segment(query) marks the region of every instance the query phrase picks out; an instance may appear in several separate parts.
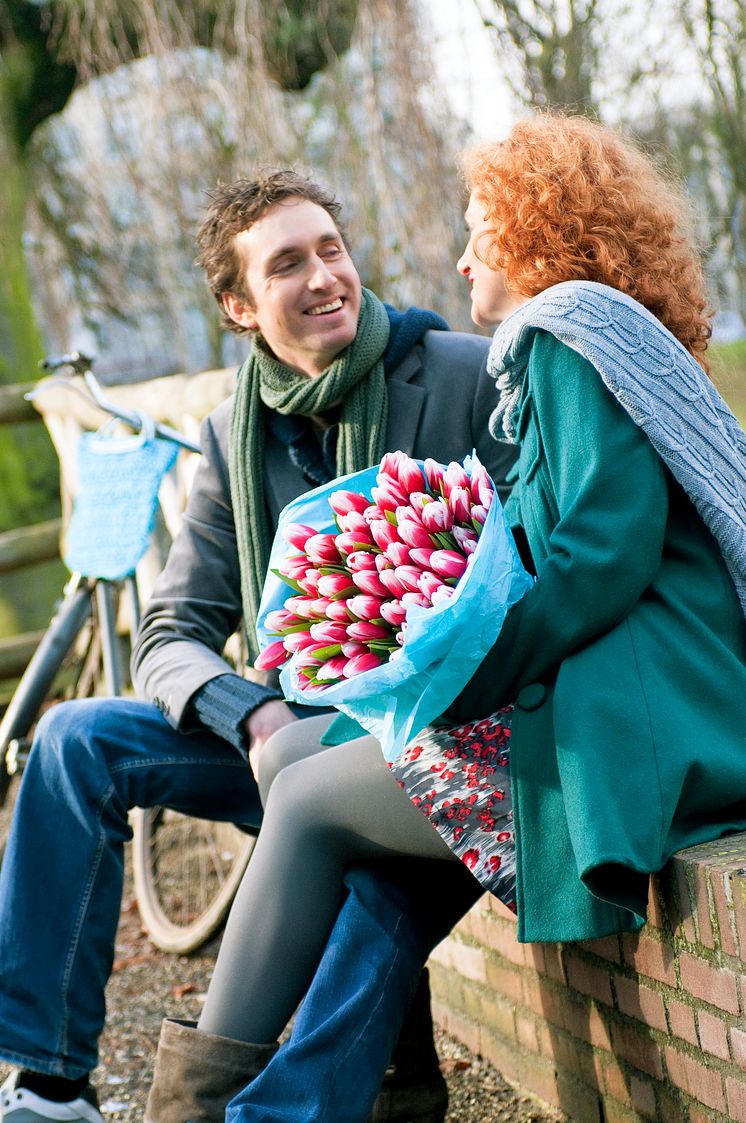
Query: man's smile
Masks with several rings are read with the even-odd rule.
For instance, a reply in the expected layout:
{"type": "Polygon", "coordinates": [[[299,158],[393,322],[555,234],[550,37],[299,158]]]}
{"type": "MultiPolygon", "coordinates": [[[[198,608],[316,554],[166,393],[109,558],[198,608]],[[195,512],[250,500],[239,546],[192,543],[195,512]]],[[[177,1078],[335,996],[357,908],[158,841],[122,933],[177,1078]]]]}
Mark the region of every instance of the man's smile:
{"type": "Polygon", "coordinates": [[[335,300],[306,309],[305,314],[315,316],[331,313],[341,310],[343,303],[342,298],[338,297],[335,300]]]}

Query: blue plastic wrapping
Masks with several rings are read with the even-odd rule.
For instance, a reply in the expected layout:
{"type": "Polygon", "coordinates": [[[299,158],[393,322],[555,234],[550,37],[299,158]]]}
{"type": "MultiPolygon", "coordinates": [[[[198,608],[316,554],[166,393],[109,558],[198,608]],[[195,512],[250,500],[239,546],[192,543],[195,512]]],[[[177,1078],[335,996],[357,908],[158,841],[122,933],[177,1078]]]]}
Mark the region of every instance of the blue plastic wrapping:
{"type": "MultiPolygon", "coordinates": [[[[398,658],[352,678],[309,692],[300,687],[294,658],[284,665],[279,679],[286,698],[310,705],[333,706],[359,723],[380,741],[385,759],[394,761],[409,740],[445,711],[465,685],[496,640],[508,610],[534,582],[522,565],[496,495],[491,505],[471,563],[448,601],[430,608],[413,607],[408,611],[405,643],[398,658]]],[[[263,626],[269,612],[282,608],[293,590],[271,571],[290,552],[283,528],[298,522],[315,528],[319,533],[337,533],[328,497],[341,488],[370,496],[379,470],[377,466],[335,480],[297,498],[282,511],[271,553],[270,566],[258,614],[257,633],[261,648],[278,638],[263,626]]],[[[463,461],[468,474],[478,461],[474,453],[463,461]]]]}

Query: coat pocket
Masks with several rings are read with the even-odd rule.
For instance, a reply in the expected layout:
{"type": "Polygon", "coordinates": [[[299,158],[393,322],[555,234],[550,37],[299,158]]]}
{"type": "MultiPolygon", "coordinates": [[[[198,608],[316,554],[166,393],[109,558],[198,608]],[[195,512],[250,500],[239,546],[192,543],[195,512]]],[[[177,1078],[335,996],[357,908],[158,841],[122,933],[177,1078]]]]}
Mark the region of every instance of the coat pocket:
{"type": "Polygon", "coordinates": [[[520,445],[520,452],[517,467],[519,480],[528,484],[533,478],[541,462],[543,454],[543,448],[540,434],[536,420],[533,395],[530,390],[526,395],[521,406],[517,427],[517,434],[520,445]]]}

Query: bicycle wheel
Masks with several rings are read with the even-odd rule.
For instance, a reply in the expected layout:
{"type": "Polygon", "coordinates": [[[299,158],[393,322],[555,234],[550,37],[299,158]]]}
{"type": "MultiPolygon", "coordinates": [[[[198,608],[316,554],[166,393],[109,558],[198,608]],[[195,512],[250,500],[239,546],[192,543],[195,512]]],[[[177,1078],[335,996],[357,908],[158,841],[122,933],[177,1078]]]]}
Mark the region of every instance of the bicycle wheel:
{"type": "Polygon", "coordinates": [[[76,666],[72,679],[77,687],[79,661],[75,652],[76,642],[85,633],[91,610],[91,588],[86,584],[73,582],[17,686],[0,723],[0,862],[4,854],[24,766],[36,722],[55,694],[61,689],[60,682],[71,677],[67,672],[68,661],[71,657],[76,666]]]}
{"type": "Polygon", "coordinates": [[[256,833],[227,823],[197,819],[163,808],[136,809],[130,814],[133,831],[133,875],[135,892],[142,921],[152,942],[165,951],[185,954],[197,950],[222,926],[256,841],[256,833]]]}

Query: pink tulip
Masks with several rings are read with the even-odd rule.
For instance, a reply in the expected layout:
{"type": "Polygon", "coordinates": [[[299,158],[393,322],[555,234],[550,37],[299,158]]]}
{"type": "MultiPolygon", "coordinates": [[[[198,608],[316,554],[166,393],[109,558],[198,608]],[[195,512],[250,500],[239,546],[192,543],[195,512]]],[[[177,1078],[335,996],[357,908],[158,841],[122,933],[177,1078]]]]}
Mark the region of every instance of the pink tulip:
{"type": "Polygon", "coordinates": [[[325,620],[311,624],[309,631],[315,641],[329,645],[340,644],[347,639],[347,627],[344,623],[325,620]]]}
{"type": "Polygon", "coordinates": [[[335,536],[335,544],[340,553],[347,556],[361,550],[369,550],[374,548],[374,542],[369,529],[366,523],[366,531],[362,532],[357,530],[343,532],[335,536]]]}
{"type": "Polygon", "coordinates": [[[355,511],[350,513],[345,517],[346,529],[350,532],[354,534],[369,536],[369,529],[367,521],[360,512],[355,511]]]}
{"type": "Polygon", "coordinates": [[[432,458],[427,458],[424,462],[424,467],[425,475],[429,489],[434,494],[442,494],[444,467],[432,458]]]}
{"type": "Polygon", "coordinates": [[[362,593],[385,599],[388,597],[388,590],[386,585],[382,583],[380,575],[376,571],[358,571],[352,574],[352,580],[354,584],[362,593]]]}
{"type": "Polygon", "coordinates": [[[385,476],[385,482],[379,486],[372,488],[372,496],[374,503],[380,510],[394,512],[398,506],[406,505],[408,498],[396,482],[385,476]]]}
{"type": "Polygon", "coordinates": [[[309,631],[298,631],[285,636],[283,642],[286,650],[291,653],[298,651],[310,646],[315,645],[316,642],[311,635],[309,631]]]}
{"type": "Polygon", "coordinates": [[[480,505],[484,507],[488,511],[494,498],[494,492],[488,485],[488,487],[480,489],[479,499],[480,497],[480,505]]]}
{"type": "Polygon", "coordinates": [[[380,598],[375,596],[364,594],[352,597],[346,604],[352,614],[362,620],[370,621],[381,619],[381,608],[384,601],[380,598]]]}
{"type": "Polygon", "coordinates": [[[375,554],[375,566],[376,570],[379,574],[383,571],[388,569],[389,570],[393,568],[393,564],[384,553],[375,554]]]}
{"type": "MultiPolygon", "coordinates": [[[[412,522],[403,522],[398,529],[399,539],[411,548],[432,548],[433,543],[427,530],[424,525],[420,526],[412,522]]],[[[425,512],[423,512],[423,521],[424,517],[425,512]]]]}
{"type": "Polygon", "coordinates": [[[426,570],[431,568],[430,563],[430,559],[434,551],[432,548],[416,548],[411,551],[410,555],[411,563],[415,565],[421,570],[426,570]]]}
{"type": "Polygon", "coordinates": [[[317,595],[318,585],[322,575],[317,568],[310,566],[307,570],[303,578],[299,579],[297,582],[303,592],[313,597],[317,595]]]}
{"type": "Polygon", "coordinates": [[[458,578],[464,573],[467,564],[465,558],[460,554],[452,550],[443,549],[435,551],[431,558],[431,564],[433,571],[441,577],[452,578],[458,578]]]}
{"type": "Polygon", "coordinates": [[[318,618],[322,615],[316,611],[317,599],[309,596],[297,596],[288,598],[285,604],[286,609],[292,613],[306,620],[310,620],[318,618]]]}
{"type": "Polygon", "coordinates": [[[337,622],[349,623],[351,619],[347,606],[349,602],[343,598],[338,600],[332,600],[327,608],[326,613],[328,619],[337,622]]]}
{"type": "Polygon", "coordinates": [[[311,600],[310,609],[318,619],[326,619],[328,609],[331,603],[333,603],[330,597],[321,596],[311,600]]]}
{"type": "Polygon", "coordinates": [[[374,669],[380,666],[382,662],[381,658],[371,652],[367,651],[363,654],[357,655],[350,659],[344,673],[345,678],[351,678],[358,674],[374,669]]]}
{"type": "Polygon", "coordinates": [[[469,477],[462,465],[456,462],[450,462],[447,466],[443,478],[443,488],[445,496],[449,496],[454,487],[461,487],[469,489],[470,483],[469,477]]]}
{"type": "Polygon", "coordinates": [[[394,597],[399,598],[407,591],[405,587],[397,577],[394,570],[387,570],[380,573],[379,576],[382,584],[389,593],[394,597]]]}
{"type": "Polygon", "coordinates": [[[431,598],[433,607],[437,607],[441,604],[453,597],[454,589],[444,584],[442,587],[434,591],[431,598]]]}
{"type": "Polygon", "coordinates": [[[317,565],[339,565],[342,559],[335,544],[335,534],[316,534],[307,539],[305,548],[308,558],[317,565]]]}
{"type": "Polygon", "coordinates": [[[391,478],[396,481],[399,481],[398,468],[399,462],[404,458],[405,454],[399,451],[385,453],[380,464],[380,474],[391,478]]]}
{"type": "Polygon", "coordinates": [[[394,565],[404,565],[409,563],[410,554],[410,550],[404,543],[398,542],[393,542],[387,547],[383,556],[388,561],[394,565]]]}
{"type": "Polygon", "coordinates": [[[400,601],[396,600],[389,600],[382,603],[380,609],[380,617],[393,627],[398,628],[404,621],[406,617],[406,612],[400,601]]]}
{"type": "Polygon", "coordinates": [[[409,503],[411,508],[418,514],[419,514],[425,505],[433,501],[433,496],[426,492],[418,491],[410,493],[409,497],[409,503]]]}
{"type": "Polygon", "coordinates": [[[452,533],[458,547],[464,554],[469,555],[473,554],[478,541],[478,537],[475,531],[469,528],[454,527],[452,533]]]}
{"type": "Polygon", "coordinates": [[[355,593],[355,587],[351,577],[345,573],[335,573],[333,574],[325,574],[320,577],[318,584],[318,591],[322,597],[327,597],[333,600],[342,599],[355,593]]]}
{"type": "Polygon", "coordinates": [[[330,658],[320,667],[316,675],[316,682],[332,682],[337,681],[344,677],[345,671],[348,664],[348,659],[343,655],[338,655],[330,658]]]}
{"type": "Polygon", "coordinates": [[[357,550],[347,556],[347,566],[352,572],[361,571],[376,571],[376,558],[382,555],[372,553],[364,550],[357,550]]]}
{"type": "Polygon", "coordinates": [[[405,590],[415,592],[419,591],[420,585],[421,570],[415,566],[404,565],[396,568],[394,572],[396,577],[403,586],[405,590]]]}
{"type": "Polygon", "coordinates": [[[305,544],[308,538],[316,534],[315,529],[303,524],[293,523],[284,528],[283,534],[288,543],[292,546],[301,551],[305,550],[305,544]]]}
{"type": "Polygon", "coordinates": [[[325,652],[327,645],[315,641],[312,645],[307,646],[295,654],[295,667],[299,669],[316,667],[325,661],[326,656],[321,657],[322,652],[325,652]]]}
{"type": "Polygon", "coordinates": [[[472,498],[471,493],[468,488],[457,486],[451,490],[449,497],[449,506],[455,522],[466,523],[470,522],[470,515],[472,503],[472,498]]]}
{"type": "Polygon", "coordinates": [[[281,639],[268,645],[259,655],[255,661],[254,667],[259,670],[267,670],[275,668],[283,664],[290,656],[281,639]]]}
{"type": "Polygon", "coordinates": [[[425,506],[421,513],[423,527],[430,533],[440,533],[450,530],[453,524],[453,518],[446,499],[440,498],[425,506]]]}
{"type": "Polygon", "coordinates": [[[329,498],[330,505],[335,512],[340,515],[346,515],[352,511],[362,513],[371,501],[358,493],[345,490],[340,490],[332,493],[329,498]]]}
{"type": "Polygon", "coordinates": [[[376,544],[381,550],[385,550],[390,543],[400,540],[396,527],[384,520],[380,520],[372,523],[370,527],[372,536],[376,544]]]}
{"type": "Polygon", "coordinates": [[[367,621],[358,621],[349,625],[347,629],[347,634],[349,639],[363,643],[367,643],[377,640],[389,638],[389,631],[387,627],[367,621]]]}
{"type": "Polygon", "coordinates": [[[407,610],[414,606],[419,606],[425,608],[430,608],[430,602],[420,591],[407,591],[402,595],[401,600],[402,606],[407,610]]]}
{"type": "Polygon", "coordinates": [[[482,463],[473,465],[469,486],[474,502],[480,503],[480,490],[485,487],[491,487],[488,474],[482,463]]]}
{"type": "Polygon", "coordinates": [[[475,530],[480,533],[483,525],[486,520],[488,512],[486,507],[484,505],[476,504],[472,506],[471,513],[471,520],[475,530]]]}
{"type": "Polygon", "coordinates": [[[307,621],[284,608],[267,613],[264,624],[267,631],[278,634],[282,634],[289,629],[299,626],[306,627],[307,621]]]}
{"type": "Polygon", "coordinates": [[[357,641],[348,640],[348,641],[342,644],[342,653],[346,658],[351,659],[359,655],[368,654],[368,648],[363,644],[357,641]]]}
{"type": "Polygon", "coordinates": [[[444,583],[435,573],[429,572],[421,574],[419,585],[419,590],[430,602],[436,589],[443,587],[444,583]]]}
{"type": "Polygon", "coordinates": [[[398,463],[398,480],[405,493],[408,494],[414,491],[419,491],[423,488],[424,480],[423,473],[419,466],[411,457],[404,455],[398,463]]]}
{"type": "Polygon", "coordinates": [[[385,511],[374,504],[369,505],[363,513],[363,518],[369,526],[380,521],[385,521],[386,517],[385,511]]]}
{"type": "Polygon", "coordinates": [[[292,581],[298,581],[303,578],[306,572],[312,565],[311,561],[304,555],[292,555],[281,560],[278,565],[278,572],[284,577],[292,581]]]}
{"type": "Polygon", "coordinates": [[[398,525],[408,521],[421,526],[421,521],[420,512],[414,510],[410,505],[397,507],[394,513],[395,522],[398,525]]]}

